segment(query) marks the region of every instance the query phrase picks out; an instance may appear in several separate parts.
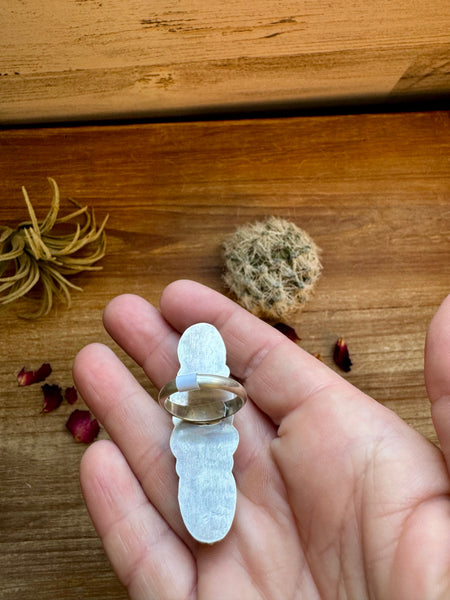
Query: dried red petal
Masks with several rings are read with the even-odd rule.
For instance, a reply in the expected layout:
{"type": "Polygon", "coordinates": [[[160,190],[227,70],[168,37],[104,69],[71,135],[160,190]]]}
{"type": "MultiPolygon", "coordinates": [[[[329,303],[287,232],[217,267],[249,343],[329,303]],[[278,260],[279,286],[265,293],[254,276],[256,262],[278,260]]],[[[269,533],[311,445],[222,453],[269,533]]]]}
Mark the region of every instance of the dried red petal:
{"type": "Polygon", "coordinates": [[[27,370],[23,367],[17,376],[18,386],[26,386],[43,381],[52,373],[52,369],[49,363],[43,363],[37,371],[27,370]]]}
{"type": "Polygon", "coordinates": [[[98,435],[100,428],[97,419],[91,419],[91,413],[87,410],[82,410],[76,409],[70,415],[66,423],[66,427],[71,433],[76,442],[91,443],[98,435]]]}
{"type": "Polygon", "coordinates": [[[283,323],[276,323],[274,326],[277,330],[284,334],[287,337],[294,342],[298,341],[300,339],[297,335],[295,330],[291,327],[283,323]]]}
{"type": "Polygon", "coordinates": [[[72,405],[77,401],[78,397],[77,391],[74,385],[66,388],[64,393],[64,397],[67,402],[72,405]]]}
{"type": "Polygon", "coordinates": [[[63,400],[61,388],[55,384],[44,384],[41,388],[44,395],[44,399],[43,412],[47,413],[51,412],[59,407],[63,400]]]}
{"type": "Polygon", "coordinates": [[[352,362],[350,358],[349,351],[347,345],[343,339],[339,338],[336,343],[334,349],[333,357],[336,364],[339,368],[345,372],[349,372],[351,370],[352,362]]]}
{"type": "Polygon", "coordinates": [[[18,374],[17,375],[18,386],[26,386],[31,384],[35,382],[35,372],[33,371],[26,371],[24,366],[18,374]]]}
{"type": "Polygon", "coordinates": [[[39,369],[36,372],[37,381],[39,381],[39,382],[44,380],[52,373],[52,369],[49,363],[43,363],[39,369]]]}

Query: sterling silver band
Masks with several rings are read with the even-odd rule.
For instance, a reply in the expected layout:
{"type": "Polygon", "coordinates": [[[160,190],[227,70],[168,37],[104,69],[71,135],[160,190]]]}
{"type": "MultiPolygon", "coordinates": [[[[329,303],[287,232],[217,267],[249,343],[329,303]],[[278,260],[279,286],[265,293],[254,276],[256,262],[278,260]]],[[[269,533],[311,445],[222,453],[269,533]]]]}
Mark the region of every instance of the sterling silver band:
{"type": "Polygon", "coordinates": [[[159,393],[158,401],[161,406],[174,417],[196,424],[207,424],[214,423],[233,415],[245,405],[247,398],[245,388],[238,382],[232,378],[216,375],[191,373],[193,374],[182,375],[164,385],[159,393]],[[170,398],[178,392],[189,392],[188,399],[185,404],[176,402],[170,398]],[[223,392],[229,392],[235,395],[231,398],[224,398],[223,392]]]}

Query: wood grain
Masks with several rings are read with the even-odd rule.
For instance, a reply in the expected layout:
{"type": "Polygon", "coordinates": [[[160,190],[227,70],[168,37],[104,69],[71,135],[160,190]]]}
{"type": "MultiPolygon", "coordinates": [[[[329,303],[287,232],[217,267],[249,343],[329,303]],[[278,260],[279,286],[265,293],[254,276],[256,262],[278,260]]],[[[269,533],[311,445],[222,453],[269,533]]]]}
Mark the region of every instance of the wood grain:
{"type": "Polygon", "coordinates": [[[8,0],[0,14],[0,123],[11,123],[125,116],[150,116],[282,103],[294,106],[322,102],[343,103],[360,100],[381,101],[392,97],[406,98],[420,94],[450,93],[450,5],[447,0],[436,0],[432,3],[386,0],[358,2],[289,0],[278,4],[265,0],[249,3],[243,0],[202,2],[159,0],[149,3],[143,0],[120,1],[78,0],[66,1],[8,0]]]}
{"type": "Polygon", "coordinates": [[[72,600],[125,599],[125,593],[111,571],[84,508],[78,486],[78,466],[84,448],[75,444],[63,426],[72,408],[65,404],[52,414],[42,415],[40,386],[21,389],[16,386],[16,373],[25,365],[34,369],[47,360],[54,366],[50,381],[64,386],[71,384],[71,365],[76,352],[87,343],[100,340],[113,346],[146,389],[153,390],[135,365],[106,337],[101,324],[102,309],[109,299],[122,292],[135,292],[156,303],[166,283],[185,276],[222,290],[220,244],[223,236],[239,225],[273,214],[287,217],[307,230],[321,248],[324,271],[314,298],[292,323],[302,339],[299,345],[321,357],[333,369],[331,350],[338,336],[346,338],[355,367],[345,377],[397,413],[435,443],[423,379],[423,348],[427,324],[450,288],[450,120],[447,112],[217,122],[14,130],[0,132],[0,224],[13,224],[27,218],[20,187],[25,184],[40,216],[44,216],[51,194],[45,177],[53,176],[59,183],[63,199],[70,197],[94,207],[99,218],[109,212],[108,249],[101,272],[75,278],[85,291],[73,294],[73,308],[58,307],[50,316],[31,324],[18,319],[15,310],[0,314],[0,530],[0,598],[7,600],[72,600]]]}

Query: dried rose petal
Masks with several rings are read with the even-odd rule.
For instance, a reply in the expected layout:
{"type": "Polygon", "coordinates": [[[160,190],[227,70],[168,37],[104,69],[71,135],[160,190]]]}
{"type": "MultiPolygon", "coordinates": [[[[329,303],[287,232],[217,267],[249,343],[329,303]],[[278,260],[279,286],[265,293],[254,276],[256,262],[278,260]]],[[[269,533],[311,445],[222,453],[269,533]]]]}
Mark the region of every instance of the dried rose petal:
{"type": "Polygon", "coordinates": [[[18,386],[26,386],[43,381],[52,373],[52,369],[49,363],[43,363],[37,371],[27,370],[23,367],[17,376],[18,386]]]}
{"type": "Polygon", "coordinates": [[[35,383],[35,372],[33,371],[26,371],[24,366],[18,374],[17,375],[18,386],[27,386],[33,383],[35,383]]]}
{"type": "Polygon", "coordinates": [[[49,363],[43,363],[36,372],[36,376],[38,380],[38,381],[42,381],[46,379],[52,372],[52,369],[49,363]]]}
{"type": "Polygon", "coordinates": [[[300,339],[293,328],[283,323],[276,323],[274,326],[277,330],[284,334],[287,337],[294,342],[295,342],[300,339]]]}
{"type": "Polygon", "coordinates": [[[74,385],[66,388],[64,393],[64,397],[67,402],[72,405],[77,401],[78,397],[77,391],[74,385]]]}
{"type": "Polygon", "coordinates": [[[339,368],[345,372],[349,372],[351,370],[352,362],[350,358],[349,351],[347,345],[343,339],[339,338],[335,345],[333,355],[334,361],[339,368]]]}
{"type": "Polygon", "coordinates": [[[63,400],[61,388],[55,384],[45,384],[41,387],[44,395],[44,399],[43,412],[47,413],[51,412],[59,407],[63,400]]]}
{"type": "Polygon", "coordinates": [[[66,427],[72,434],[76,442],[91,443],[97,436],[100,429],[97,419],[91,419],[91,413],[87,410],[82,410],[76,409],[70,415],[66,423],[66,427]]]}

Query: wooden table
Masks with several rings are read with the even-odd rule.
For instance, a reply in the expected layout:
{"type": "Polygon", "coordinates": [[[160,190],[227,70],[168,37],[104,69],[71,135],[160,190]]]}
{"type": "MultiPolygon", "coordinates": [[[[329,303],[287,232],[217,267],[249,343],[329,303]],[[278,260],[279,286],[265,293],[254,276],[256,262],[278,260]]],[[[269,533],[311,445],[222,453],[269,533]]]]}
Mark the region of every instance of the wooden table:
{"type": "MultiPolygon", "coordinates": [[[[57,180],[64,198],[70,197],[94,207],[99,218],[109,212],[108,249],[101,272],[76,278],[85,291],[73,295],[72,309],[60,307],[36,323],[20,320],[14,311],[0,313],[1,458],[0,463],[0,598],[39,600],[123,599],[127,596],[112,573],[85,510],[79,490],[78,464],[85,447],[74,442],[63,425],[72,408],[65,404],[51,414],[42,414],[40,386],[18,388],[15,375],[25,365],[34,369],[47,360],[53,366],[52,383],[71,385],[71,366],[75,353],[87,343],[100,340],[115,347],[102,330],[101,311],[110,298],[123,292],[134,292],[156,302],[165,285],[178,277],[192,278],[223,291],[220,240],[237,226],[273,214],[288,218],[307,230],[321,247],[324,270],[314,298],[292,323],[301,337],[300,346],[320,355],[333,369],[331,350],[338,336],[347,339],[354,365],[347,379],[392,409],[435,443],[422,375],[423,346],[427,326],[435,310],[450,289],[450,121],[447,112],[402,114],[338,116],[283,119],[16,130],[0,131],[0,224],[12,224],[27,218],[20,188],[25,185],[40,217],[44,215],[51,196],[47,175],[57,180]]],[[[143,384],[152,389],[134,364],[116,349],[143,384]]]]}
{"type": "Polygon", "coordinates": [[[193,2],[189,0],[127,0],[57,2],[49,0],[4,0],[4,10],[0,11],[0,124],[33,122],[164,115],[233,110],[253,107],[311,105],[394,101],[449,94],[450,26],[450,3],[446,0],[411,2],[407,0],[379,0],[375,2],[314,0],[314,2],[255,0],[193,2]]]}

